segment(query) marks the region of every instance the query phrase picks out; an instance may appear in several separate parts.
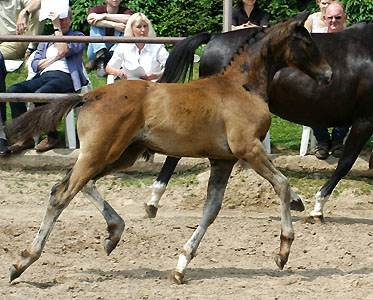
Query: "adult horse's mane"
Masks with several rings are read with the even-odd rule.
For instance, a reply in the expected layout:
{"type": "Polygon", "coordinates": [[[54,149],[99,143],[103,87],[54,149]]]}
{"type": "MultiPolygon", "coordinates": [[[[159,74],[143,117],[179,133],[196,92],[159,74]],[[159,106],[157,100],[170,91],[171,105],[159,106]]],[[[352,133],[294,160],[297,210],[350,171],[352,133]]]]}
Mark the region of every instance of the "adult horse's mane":
{"type": "MultiPolygon", "coordinates": [[[[236,57],[240,55],[250,47],[259,41],[260,41],[264,38],[265,34],[265,29],[269,28],[258,27],[258,30],[252,31],[252,35],[248,36],[238,48],[237,50],[231,58],[227,65],[225,66],[224,67],[221,73],[224,73],[227,68],[231,66],[232,62],[236,59],[236,57]]],[[[215,74],[212,76],[216,76],[219,74],[215,74]]]]}
{"type": "MultiPolygon", "coordinates": [[[[203,43],[207,43],[214,34],[205,32],[202,32],[195,35],[193,40],[185,39],[177,43],[174,47],[170,54],[165,66],[166,71],[163,75],[157,82],[170,83],[175,83],[179,81],[184,82],[186,79],[191,82],[193,75],[193,64],[194,50],[190,53],[190,49],[195,49],[194,45],[199,45],[203,43]]],[[[263,27],[256,27],[250,29],[250,34],[246,35],[244,39],[237,49],[236,54],[232,56],[231,61],[237,54],[241,53],[242,49],[246,44],[251,45],[255,43],[259,40],[265,35],[263,27]]],[[[223,73],[228,65],[226,65],[222,71],[223,73]]]]}

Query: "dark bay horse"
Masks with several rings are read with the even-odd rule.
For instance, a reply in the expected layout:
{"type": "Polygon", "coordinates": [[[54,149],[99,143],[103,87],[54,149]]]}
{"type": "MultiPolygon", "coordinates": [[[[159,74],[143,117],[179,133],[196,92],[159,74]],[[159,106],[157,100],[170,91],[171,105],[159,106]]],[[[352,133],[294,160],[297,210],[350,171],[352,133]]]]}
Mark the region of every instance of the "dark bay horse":
{"type": "Polygon", "coordinates": [[[319,83],[329,84],[332,75],[331,68],[323,58],[303,25],[308,14],[304,14],[259,31],[245,42],[238,50],[226,69],[218,75],[184,84],[166,84],[141,81],[122,81],[102,87],[87,94],[81,99],[69,99],[42,106],[31,110],[12,122],[8,129],[9,135],[23,141],[41,131],[47,131],[55,126],[65,113],[84,102],[78,118],[78,132],[80,140],[81,152],[74,167],[68,172],[64,179],[52,188],[48,207],[40,228],[33,242],[22,254],[20,261],[11,268],[10,280],[17,278],[34,262],[39,258],[55,223],[62,212],[79,191],[85,192],[99,209],[107,221],[109,234],[104,246],[108,255],[116,247],[124,228],[123,220],[100,195],[95,186],[95,181],[107,174],[128,168],[144,153],[160,153],[172,156],[206,157],[210,159],[211,169],[206,201],[201,222],[185,245],[171,278],[179,284],[209,225],[213,223],[221,207],[223,195],[233,166],[238,158],[248,162],[256,172],[269,181],[281,200],[281,224],[280,249],[274,260],[281,270],[287,262],[294,236],[290,211],[291,190],[286,179],[271,163],[261,142],[269,129],[271,120],[267,102],[267,86],[280,68],[290,66],[304,71],[319,83]],[[97,140],[103,141],[97,148],[97,140]]]}
{"type": "MultiPolygon", "coordinates": [[[[373,22],[363,22],[352,26],[341,32],[329,34],[311,34],[321,52],[333,69],[333,79],[331,84],[326,86],[318,86],[310,77],[299,71],[291,68],[280,69],[269,86],[269,110],[284,119],[300,124],[315,127],[352,126],[346,142],[344,151],[336,169],[330,178],[317,193],[315,207],[310,213],[310,218],[323,221],[323,206],[342,177],[348,173],[368,139],[372,136],[373,130],[373,22]]],[[[234,54],[247,37],[255,33],[259,28],[250,28],[242,30],[215,34],[203,33],[197,34],[182,41],[175,45],[167,62],[164,74],[159,82],[176,82],[185,79],[186,72],[193,68],[193,57],[195,49],[203,43],[208,43],[200,59],[200,76],[205,77],[221,72],[234,54]]],[[[155,217],[159,201],[174,170],[180,158],[168,157],[157,179],[154,183],[152,197],[145,206],[148,217],[155,217]]],[[[304,207],[300,200],[291,202],[292,209],[302,211],[304,207]]],[[[373,168],[373,153],[370,158],[369,168],[373,168]]]]}

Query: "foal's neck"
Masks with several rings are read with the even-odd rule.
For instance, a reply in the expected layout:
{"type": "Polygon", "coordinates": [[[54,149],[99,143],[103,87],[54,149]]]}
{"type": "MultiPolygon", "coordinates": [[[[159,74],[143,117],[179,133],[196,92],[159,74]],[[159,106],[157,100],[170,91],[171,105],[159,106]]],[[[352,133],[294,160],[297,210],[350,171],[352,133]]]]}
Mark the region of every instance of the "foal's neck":
{"type": "Polygon", "coordinates": [[[232,81],[239,85],[247,91],[260,95],[267,103],[267,88],[272,81],[275,74],[281,68],[286,66],[282,58],[284,51],[281,51],[282,43],[278,43],[274,44],[271,39],[271,38],[267,36],[250,46],[246,44],[242,47],[231,61],[229,66],[223,76],[229,76],[232,81]]]}

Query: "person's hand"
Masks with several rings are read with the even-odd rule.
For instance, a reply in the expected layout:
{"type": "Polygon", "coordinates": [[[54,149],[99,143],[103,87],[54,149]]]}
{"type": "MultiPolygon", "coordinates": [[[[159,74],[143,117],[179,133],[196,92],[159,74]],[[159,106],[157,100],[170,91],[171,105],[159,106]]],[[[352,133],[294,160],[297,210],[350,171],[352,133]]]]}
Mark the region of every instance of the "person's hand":
{"type": "Polygon", "coordinates": [[[115,23],[114,28],[116,31],[123,32],[125,31],[126,25],[127,24],[123,23],[119,22],[121,23],[115,23]]]}
{"type": "Polygon", "coordinates": [[[253,27],[257,27],[259,26],[249,21],[245,24],[244,25],[245,28],[253,27]]]}
{"type": "Polygon", "coordinates": [[[88,23],[92,25],[96,25],[97,23],[98,22],[104,20],[106,14],[102,14],[92,13],[90,14],[89,14],[87,19],[88,23]]]}
{"type": "Polygon", "coordinates": [[[25,11],[26,10],[22,10],[19,14],[17,19],[16,26],[16,34],[19,35],[23,35],[27,30],[28,29],[27,24],[27,15],[25,11]]]}
{"type": "Polygon", "coordinates": [[[53,28],[61,27],[60,24],[59,14],[58,14],[55,12],[50,12],[48,16],[48,17],[51,21],[53,26],[55,27],[53,28]]]}
{"type": "Polygon", "coordinates": [[[119,69],[116,75],[118,78],[123,79],[127,79],[127,77],[123,69],[119,69]]]}
{"type": "Polygon", "coordinates": [[[159,73],[149,73],[143,76],[138,77],[143,80],[149,81],[154,80],[159,78],[159,73]]]}

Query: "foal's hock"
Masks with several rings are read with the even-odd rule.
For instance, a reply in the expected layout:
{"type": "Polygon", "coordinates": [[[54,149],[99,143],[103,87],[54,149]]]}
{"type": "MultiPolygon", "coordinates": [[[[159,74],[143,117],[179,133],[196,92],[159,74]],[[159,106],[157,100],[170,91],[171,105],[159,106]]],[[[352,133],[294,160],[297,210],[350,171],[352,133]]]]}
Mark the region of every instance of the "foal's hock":
{"type": "MultiPolygon", "coordinates": [[[[287,262],[294,235],[290,212],[290,189],[287,180],[271,163],[261,142],[269,128],[271,120],[267,103],[267,87],[277,70],[286,66],[298,68],[321,83],[330,82],[331,68],[320,54],[303,24],[308,14],[304,14],[262,30],[239,49],[227,68],[219,75],[185,84],[165,84],[141,81],[121,81],[98,89],[86,95],[78,120],[78,132],[80,139],[81,153],[76,163],[63,180],[52,188],[48,207],[40,228],[33,242],[23,254],[19,262],[11,268],[11,281],[20,276],[41,254],[50,233],[59,216],[79,191],[86,193],[102,213],[108,224],[109,236],[104,244],[108,255],[116,247],[124,228],[123,220],[100,195],[95,186],[95,181],[104,175],[128,168],[145,152],[155,152],[173,156],[206,157],[210,160],[211,170],[202,220],[183,248],[176,267],[171,276],[175,282],[180,283],[209,225],[213,223],[219,212],[227,183],[234,163],[239,159],[247,161],[253,169],[271,183],[281,201],[281,223],[280,250],[274,261],[282,269],[287,262]],[[102,140],[101,147],[96,147],[96,140],[102,140]]],[[[39,131],[51,123],[50,114],[57,111],[64,112],[79,104],[83,100],[67,100],[62,103],[45,105],[39,121],[39,131]]],[[[31,111],[20,122],[27,127],[27,119],[32,117],[31,111]]],[[[27,134],[36,134],[31,130],[26,130],[27,134]]]]}

